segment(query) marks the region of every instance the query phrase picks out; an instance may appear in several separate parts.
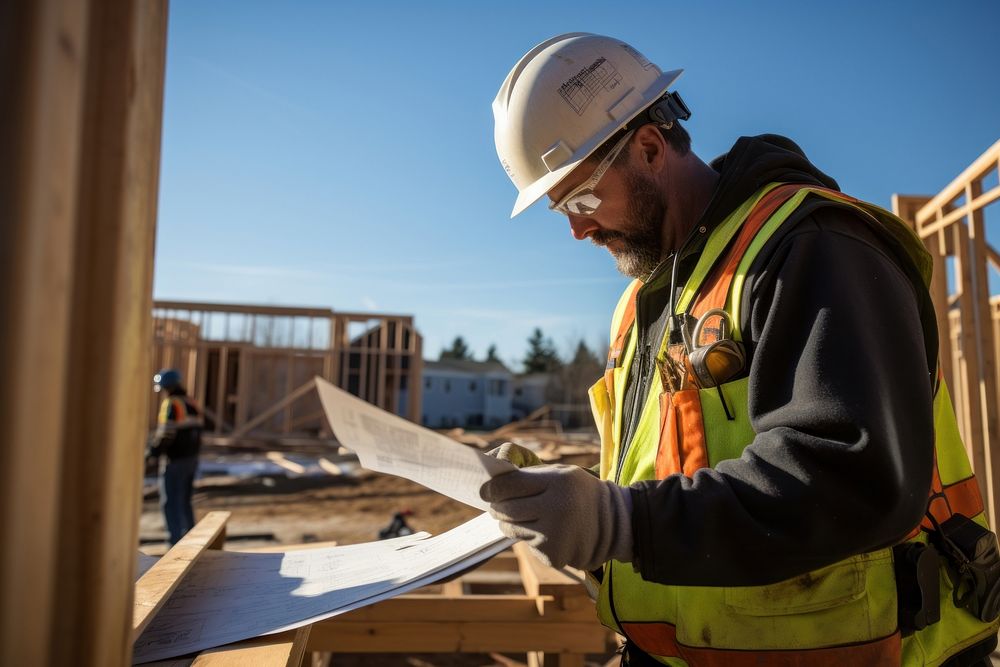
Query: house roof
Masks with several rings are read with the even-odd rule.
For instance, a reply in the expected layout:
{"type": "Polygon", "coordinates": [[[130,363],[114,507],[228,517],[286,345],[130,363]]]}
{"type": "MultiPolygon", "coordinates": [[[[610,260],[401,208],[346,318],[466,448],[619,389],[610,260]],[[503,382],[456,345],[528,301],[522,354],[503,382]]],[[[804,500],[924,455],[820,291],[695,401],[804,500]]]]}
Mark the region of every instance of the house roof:
{"type": "Polygon", "coordinates": [[[511,374],[510,370],[501,362],[497,361],[483,361],[448,359],[424,362],[424,370],[446,370],[464,372],[477,374],[496,373],[502,373],[511,374]]]}

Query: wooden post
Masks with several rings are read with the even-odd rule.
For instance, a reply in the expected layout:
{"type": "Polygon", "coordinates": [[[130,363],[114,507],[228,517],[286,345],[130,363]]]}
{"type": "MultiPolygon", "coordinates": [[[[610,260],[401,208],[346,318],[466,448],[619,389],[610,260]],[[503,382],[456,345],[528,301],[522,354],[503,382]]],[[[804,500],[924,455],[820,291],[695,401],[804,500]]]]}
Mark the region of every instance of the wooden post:
{"type": "Polygon", "coordinates": [[[224,340],[218,347],[219,353],[217,371],[215,396],[213,396],[216,416],[215,423],[215,433],[223,433],[223,426],[226,421],[227,389],[226,385],[228,372],[228,352],[229,348],[224,340]]]}
{"type": "Polygon", "coordinates": [[[150,358],[152,261],[155,230],[166,20],[166,2],[16,0],[0,4],[0,155],[0,217],[4,222],[4,242],[0,244],[0,341],[0,419],[5,431],[0,478],[0,533],[8,547],[0,551],[0,665],[124,665],[130,663],[132,600],[140,503],[142,444],[146,433],[150,358]]]}
{"type": "Polygon", "coordinates": [[[378,348],[376,366],[375,370],[376,374],[374,404],[380,408],[393,411],[386,398],[387,357],[388,359],[387,350],[389,345],[388,334],[388,327],[390,322],[395,322],[398,327],[398,320],[393,318],[383,318],[378,328],[378,348]]]}
{"type": "Polygon", "coordinates": [[[135,585],[135,598],[132,616],[132,639],[137,639],[182,580],[191,570],[204,551],[213,548],[225,536],[225,524],[232,513],[223,511],[215,511],[207,514],[140,578],[135,585]]]}
{"type": "MultiPolygon", "coordinates": [[[[953,375],[950,329],[946,262],[947,250],[943,242],[943,235],[939,233],[921,237],[925,247],[931,255],[933,262],[932,280],[929,289],[935,311],[939,343],[939,362],[943,375],[949,387],[954,386],[955,382],[953,375]]],[[[899,195],[895,194],[892,198],[893,212],[910,225],[919,235],[919,227],[916,220],[917,212],[932,199],[926,196],[899,195]]],[[[954,395],[951,400],[956,401],[954,395]]]]}
{"type": "MultiPolygon", "coordinates": [[[[971,247],[969,231],[965,224],[955,224],[952,228],[955,235],[956,259],[956,283],[958,287],[960,322],[960,347],[962,355],[958,370],[961,379],[963,400],[960,411],[957,415],[965,443],[985,501],[988,497],[984,472],[986,468],[984,422],[979,386],[980,358],[980,344],[977,326],[974,269],[975,257],[971,247]]],[[[987,502],[987,513],[990,509],[987,502]]]]}
{"type": "Polygon", "coordinates": [[[423,369],[422,350],[422,340],[415,327],[410,329],[411,353],[409,367],[408,391],[409,404],[408,408],[410,419],[416,423],[422,423],[422,396],[423,384],[422,373],[423,369]]]}
{"type": "MultiPolygon", "coordinates": [[[[971,297],[975,326],[974,338],[977,351],[978,362],[974,369],[977,388],[971,399],[979,402],[981,451],[977,451],[976,469],[989,518],[995,527],[1000,510],[1000,495],[994,484],[1000,480],[1000,454],[992,451],[1000,442],[1000,433],[998,429],[998,398],[988,275],[988,255],[985,233],[983,209],[972,209],[967,218],[970,243],[968,247],[972,273],[971,297]]],[[[982,192],[982,182],[976,178],[965,186],[966,205],[971,205],[982,192]]]]}

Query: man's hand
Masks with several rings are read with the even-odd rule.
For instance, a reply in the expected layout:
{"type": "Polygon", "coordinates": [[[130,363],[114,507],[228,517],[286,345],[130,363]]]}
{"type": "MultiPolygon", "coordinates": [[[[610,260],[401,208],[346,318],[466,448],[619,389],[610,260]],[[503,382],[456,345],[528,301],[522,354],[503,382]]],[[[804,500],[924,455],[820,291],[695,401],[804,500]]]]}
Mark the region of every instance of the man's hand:
{"type": "Polygon", "coordinates": [[[557,568],[569,565],[586,570],[595,569],[611,558],[629,563],[634,555],[631,522],[631,498],[629,489],[597,478],[578,466],[560,465],[539,465],[506,473],[493,478],[480,487],[480,497],[490,503],[490,514],[499,521],[502,532],[509,537],[526,541],[542,561],[557,568]]]}
{"type": "Polygon", "coordinates": [[[544,464],[533,451],[522,446],[511,442],[506,442],[501,445],[485,453],[486,455],[506,461],[511,463],[518,468],[522,468],[544,464]]]}

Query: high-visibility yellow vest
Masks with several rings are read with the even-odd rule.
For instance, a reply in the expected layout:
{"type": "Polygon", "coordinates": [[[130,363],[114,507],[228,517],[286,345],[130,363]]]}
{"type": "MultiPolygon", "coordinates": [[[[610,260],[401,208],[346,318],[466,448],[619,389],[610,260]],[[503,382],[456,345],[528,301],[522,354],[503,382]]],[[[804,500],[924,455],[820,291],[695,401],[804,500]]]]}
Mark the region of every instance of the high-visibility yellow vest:
{"type": "MultiPolygon", "coordinates": [[[[740,667],[746,665],[939,665],[950,656],[997,633],[999,622],[985,623],[952,603],[952,581],[941,567],[941,620],[903,639],[897,626],[897,599],[892,548],[857,555],[775,585],[738,587],[671,586],[644,581],[629,563],[607,562],[598,597],[598,614],[604,624],[629,638],[635,645],[668,665],[740,667]]],[[[636,352],[635,297],[641,284],[635,280],[624,293],[613,316],[607,374],[590,389],[591,404],[601,437],[601,477],[625,485],[678,473],[688,475],[727,459],[738,458],[755,437],[748,415],[748,380],[746,376],[709,389],[689,388],[668,392],[655,380],[644,400],[625,458],[619,464],[625,387],[636,352]]],[[[797,222],[796,211],[808,198],[811,204],[848,207],[862,219],[890,234],[911,259],[925,285],[929,284],[931,260],[920,241],[902,221],[885,210],[824,188],[776,183],[762,188],[713,230],[675,308],[675,313],[691,312],[696,318],[713,308],[723,308],[731,315],[733,339],[740,340],[740,309],[745,279],[754,259],[780,226],[797,222]]],[[[936,467],[931,491],[949,502],[930,503],[929,512],[941,522],[957,511],[986,526],[981,496],[960,436],[947,388],[939,375],[934,401],[936,467]]],[[[926,534],[917,527],[908,539],[927,542],[926,534]]],[[[658,361],[667,348],[663,341],[658,361]]]]}

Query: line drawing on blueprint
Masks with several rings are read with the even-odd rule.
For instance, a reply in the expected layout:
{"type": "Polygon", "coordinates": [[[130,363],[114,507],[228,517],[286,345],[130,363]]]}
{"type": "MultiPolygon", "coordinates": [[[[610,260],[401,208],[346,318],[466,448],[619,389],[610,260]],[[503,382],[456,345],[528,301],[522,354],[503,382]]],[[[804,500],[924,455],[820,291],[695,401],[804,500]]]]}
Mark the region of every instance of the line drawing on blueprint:
{"type": "Polygon", "coordinates": [[[604,57],[600,57],[589,66],[584,68],[561,85],[559,91],[560,96],[571,106],[578,115],[582,115],[601,89],[612,90],[620,84],[621,76],[613,64],[604,57]]]}

